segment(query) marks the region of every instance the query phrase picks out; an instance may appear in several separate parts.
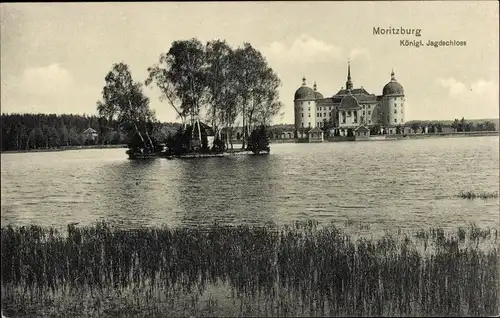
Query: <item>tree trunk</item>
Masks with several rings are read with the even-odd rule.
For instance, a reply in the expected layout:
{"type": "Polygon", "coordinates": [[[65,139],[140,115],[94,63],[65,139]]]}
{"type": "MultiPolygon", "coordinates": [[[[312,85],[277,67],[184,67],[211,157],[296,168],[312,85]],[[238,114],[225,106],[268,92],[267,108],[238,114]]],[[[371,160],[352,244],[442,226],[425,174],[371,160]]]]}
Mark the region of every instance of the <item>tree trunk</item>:
{"type": "Polygon", "coordinates": [[[229,135],[228,138],[230,145],[232,151],[234,148],[232,141],[232,128],[231,126],[228,132],[229,135]]]}
{"type": "Polygon", "coordinates": [[[138,129],[137,125],[134,123],[134,127],[137,134],[138,133],[139,136],[143,144],[145,145],[145,143],[144,139],[142,135],[138,129]]]}
{"type": "Polygon", "coordinates": [[[146,128],[145,132],[149,142],[151,146],[152,151],[154,152],[154,145],[147,131],[147,130],[146,128]]]}
{"type": "Polygon", "coordinates": [[[199,138],[200,144],[201,146],[202,141],[201,130],[199,120],[198,118],[196,122],[197,123],[199,138]]]}
{"type": "Polygon", "coordinates": [[[31,136],[31,130],[30,133],[28,136],[28,138],[26,144],[26,148],[24,149],[28,150],[29,148],[29,143],[31,136]]]}
{"type": "Polygon", "coordinates": [[[246,138],[245,137],[246,131],[245,126],[246,128],[246,120],[245,122],[246,116],[245,117],[246,113],[245,114],[247,100],[246,97],[245,97],[243,101],[242,121],[243,127],[242,125],[243,130],[242,142],[242,149],[245,149],[245,142],[246,138]]]}

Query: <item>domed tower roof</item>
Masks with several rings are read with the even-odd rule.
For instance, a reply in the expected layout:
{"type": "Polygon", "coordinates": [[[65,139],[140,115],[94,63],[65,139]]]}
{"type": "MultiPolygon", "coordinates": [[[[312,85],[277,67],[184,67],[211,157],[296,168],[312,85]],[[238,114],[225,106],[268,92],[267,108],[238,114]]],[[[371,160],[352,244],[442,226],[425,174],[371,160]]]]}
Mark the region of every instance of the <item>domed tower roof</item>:
{"type": "Polygon", "coordinates": [[[307,86],[306,85],[306,79],[307,78],[303,77],[303,82],[301,87],[297,89],[294,96],[294,100],[312,100],[316,99],[314,90],[307,86]]]}
{"type": "Polygon", "coordinates": [[[321,93],[317,91],[317,86],[316,82],[314,82],[314,86],[313,87],[315,95],[315,98],[318,99],[322,99],[324,98],[322,94],[321,93]]]}
{"type": "Polygon", "coordinates": [[[389,95],[404,95],[404,90],[401,84],[396,81],[394,71],[392,71],[391,76],[391,81],[384,86],[383,90],[383,94],[384,96],[389,95]]]}
{"type": "Polygon", "coordinates": [[[348,95],[344,96],[341,101],[339,108],[342,109],[356,109],[360,108],[360,106],[357,99],[353,96],[350,90],[348,90],[348,95]]]}

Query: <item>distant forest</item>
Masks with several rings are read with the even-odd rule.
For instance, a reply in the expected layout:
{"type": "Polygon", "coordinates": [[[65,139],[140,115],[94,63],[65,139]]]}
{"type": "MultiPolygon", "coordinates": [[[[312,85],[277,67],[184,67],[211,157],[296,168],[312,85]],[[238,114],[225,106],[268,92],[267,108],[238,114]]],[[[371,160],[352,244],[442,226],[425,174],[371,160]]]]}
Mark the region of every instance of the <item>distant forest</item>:
{"type": "MultiPolygon", "coordinates": [[[[36,114],[1,114],[1,151],[18,150],[27,150],[43,148],[56,148],[74,146],[79,146],[89,144],[127,144],[128,138],[126,134],[122,132],[117,121],[110,121],[96,116],[76,115],[36,114]],[[93,141],[87,139],[82,133],[89,128],[95,129],[98,135],[97,140],[93,141]]],[[[164,139],[168,134],[176,131],[180,125],[175,123],[156,123],[156,138],[160,139],[164,139]]]]}
{"type": "MultiPolygon", "coordinates": [[[[109,145],[124,144],[128,143],[128,136],[121,130],[118,121],[109,121],[99,116],[42,114],[2,114],[0,122],[1,126],[1,151],[41,149],[77,146],[92,144],[109,145]],[[96,141],[88,141],[82,133],[90,127],[96,130],[98,136],[96,141]]],[[[454,128],[456,132],[465,131],[495,131],[498,127],[498,119],[470,120],[457,119],[448,121],[409,121],[405,124],[417,132],[420,132],[422,126],[430,126],[430,132],[434,132],[434,127],[446,126],[454,128]]],[[[157,140],[165,140],[167,136],[175,133],[181,125],[180,123],[164,123],[156,122],[153,137],[157,140]]],[[[294,130],[294,125],[275,125],[269,128],[273,134],[280,134],[285,131],[294,130]]]]}

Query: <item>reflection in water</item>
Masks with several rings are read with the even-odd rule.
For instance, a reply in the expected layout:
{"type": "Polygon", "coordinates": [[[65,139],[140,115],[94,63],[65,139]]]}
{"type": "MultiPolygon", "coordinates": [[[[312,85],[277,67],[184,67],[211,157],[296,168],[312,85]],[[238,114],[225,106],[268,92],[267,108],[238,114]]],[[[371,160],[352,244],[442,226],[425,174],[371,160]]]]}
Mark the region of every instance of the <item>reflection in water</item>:
{"type": "Polygon", "coordinates": [[[187,160],[180,166],[182,170],[182,177],[178,186],[179,194],[178,204],[183,208],[182,215],[182,224],[205,224],[215,222],[233,224],[261,224],[271,221],[276,210],[274,202],[274,193],[271,180],[280,171],[273,171],[270,156],[236,156],[232,157],[187,160]]]}
{"type": "Polygon", "coordinates": [[[370,224],[370,232],[396,228],[456,227],[474,222],[481,226],[498,226],[499,198],[468,200],[455,197],[460,191],[485,192],[498,192],[499,168],[498,137],[476,137],[353,143],[289,144],[274,144],[270,156],[234,156],[222,158],[175,160],[128,161],[123,149],[66,151],[53,153],[1,154],[1,224],[20,224],[65,225],[71,222],[87,224],[104,219],[127,227],[165,224],[198,226],[215,222],[228,223],[263,224],[270,221],[282,224],[297,220],[315,219],[321,223],[334,223],[341,226],[347,221],[370,224]]]}
{"type": "Polygon", "coordinates": [[[155,188],[155,176],[158,168],[157,161],[149,160],[143,161],[125,161],[109,167],[109,170],[104,177],[106,186],[102,188],[101,200],[104,201],[104,211],[107,221],[118,224],[125,227],[132,227],[138,224],[149,224],[153,218],[153,214],[158,205],[155,188]]]}

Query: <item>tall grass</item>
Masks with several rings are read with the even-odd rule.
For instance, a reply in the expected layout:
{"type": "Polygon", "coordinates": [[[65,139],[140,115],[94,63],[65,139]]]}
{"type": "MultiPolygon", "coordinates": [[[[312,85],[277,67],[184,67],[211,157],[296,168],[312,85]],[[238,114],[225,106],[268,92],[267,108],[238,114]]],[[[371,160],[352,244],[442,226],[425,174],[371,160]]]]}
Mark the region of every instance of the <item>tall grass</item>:
{"type": "Polygon", "coordinates": [[[319,315],[353,315],[374,316],[427,315],[477,316],[498,314],[499,305],[497,232],[474,227],[451,234],[438,229],[417,232],[413,237],[388,235],[378,239],[361,238],[355,241],[350,236],[333,226],[317,227],[313,221],[281,227],[231,227],[216,225],[205,228],[171,228],[165,227],[124,230],[101,223],[86,227],[69,226],[66,234],[53,229],[35,226],[25,227],[1,227],[1,261],[2,309],[5,315],[147,316],[226,315],[278,315],[282,316],[319,315]],[[217,287],[223,291],[212,292],[217,287]]]}
{"type": "Polygon", "coordinates": [[[482,192],[476,193],[472,191],[461,191],[458,195],[458,197],[465,199],[486,199],[497,198],[499,197],[499,193],[497,192],[482,192]]]}

